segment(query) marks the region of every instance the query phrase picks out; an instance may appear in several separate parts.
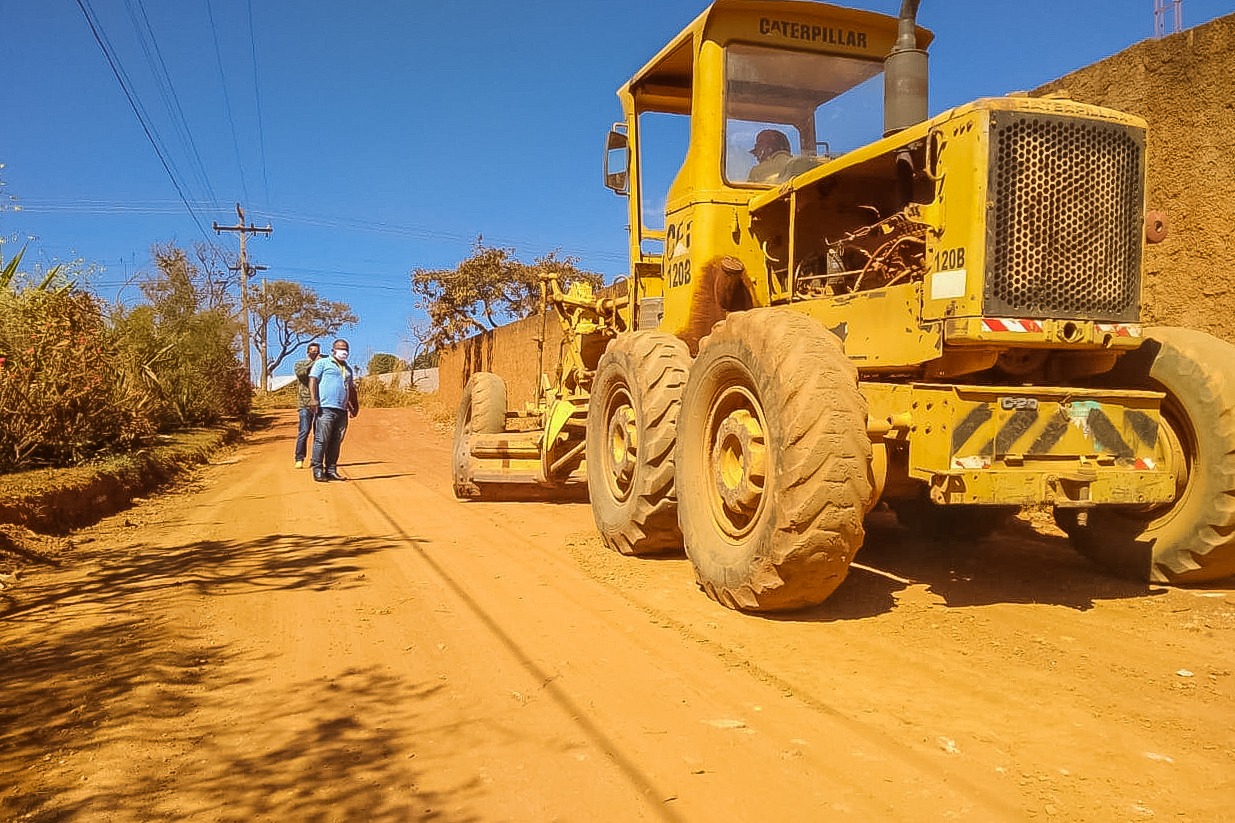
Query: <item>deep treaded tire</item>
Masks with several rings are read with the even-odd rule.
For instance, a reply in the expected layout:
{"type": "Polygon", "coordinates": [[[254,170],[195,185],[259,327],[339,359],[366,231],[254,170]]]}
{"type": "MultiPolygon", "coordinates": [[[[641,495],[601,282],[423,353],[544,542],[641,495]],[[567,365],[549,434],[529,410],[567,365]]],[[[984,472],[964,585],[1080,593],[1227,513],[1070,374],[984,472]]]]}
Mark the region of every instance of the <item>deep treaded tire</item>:
{"type": "Polygon", "coordinates": [[[1120,575],[1155,582],[1187,583],[1217,580],[1235,574],[1235,347],[1203,332],[1180,328],[1147,328],[1142,348],[1122,358],[1112,378],[1124,385],[1167,392],[1162,411],[1168,439],[1175,447],[1176,501],[1156,509],[1099,507],[1088,511],[1086,525],[1081,525],[1074,510],[1057,510],[1056,519],[1080,553],[1120,575]]]}
{"type": "Polygon", "coordinates": [[[871,478],[871,445],[866,430],[867,405],[857,386],[857,370],[844,355],[839,340],[814,319],[787,309],[764,308],[730,314],[703,340],[683,397],[676,454],[680,526],[699,584],[714,599],[731,608],[754,611],[786,610],[822,602],[843,580],[864,537],[863,520],[874,502],[871,478]]]}
{"type": "Polygon", "coordinates": [[[677,521],[677,499],[675,491],[674,447],[681,397],[690,364],[689,350],[683,341],[667,333],[643,331],[620,336],[611,342],[599,360],[589,402],[586,437],[587,473],[592,512],[602,539],[609,548],[628,556],[680,550],[682,543],[677,521]]]}
{"type": "Polygon", "coordinates": [[[473,374],[465,385],[457,414],[452,453],[452,474],[454,495],[460,498],[472,498],[481,496],[483,490],[473,481],[472,462],[470,451],[470,436],[475,433],[496,434],[504,431],[507,396],[505,384],[501,377],[492,373],[478,372],[473,374]]]}

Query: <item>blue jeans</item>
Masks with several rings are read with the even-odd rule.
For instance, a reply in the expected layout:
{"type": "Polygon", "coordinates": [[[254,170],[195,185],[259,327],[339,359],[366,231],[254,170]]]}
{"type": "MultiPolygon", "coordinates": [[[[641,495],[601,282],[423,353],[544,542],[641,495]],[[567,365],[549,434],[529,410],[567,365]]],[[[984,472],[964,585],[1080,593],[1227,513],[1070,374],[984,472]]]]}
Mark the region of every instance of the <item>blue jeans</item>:
{"type": "Polygon", "coordinates": [[[302,461],[306,458],[307,446],[309,435],[314,431],[316,414],[310,409],[306,407],[298,408],[299,416],[299,426],[295,446],[295,461],[302,461]]]}
{"type": "Polygon", "coordinates": [[[336,472],[341,444],[347,429],[348,417],[346,410],[321,406],[316,422],[311,464],[314,472],[336,472]]]}

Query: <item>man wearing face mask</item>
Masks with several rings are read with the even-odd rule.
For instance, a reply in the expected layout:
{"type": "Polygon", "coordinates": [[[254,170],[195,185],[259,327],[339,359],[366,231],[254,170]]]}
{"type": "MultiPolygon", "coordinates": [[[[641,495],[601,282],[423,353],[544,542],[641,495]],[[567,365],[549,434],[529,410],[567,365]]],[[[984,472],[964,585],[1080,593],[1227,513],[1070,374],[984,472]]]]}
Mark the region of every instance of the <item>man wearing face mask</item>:
{"type": "Polygon", "coordinates": [[[311,461],[314,480],[319,482],[346,480],[337,471],[340,447],[347,429],[348,419],[358,414],[358,401],[352,369],[347,364],[349,345],[346,340],[340,339],[334,342],[330,358],[322,357],[315,360],[309,372],[310,410],[316,412],[316,423],[311,461]]]}

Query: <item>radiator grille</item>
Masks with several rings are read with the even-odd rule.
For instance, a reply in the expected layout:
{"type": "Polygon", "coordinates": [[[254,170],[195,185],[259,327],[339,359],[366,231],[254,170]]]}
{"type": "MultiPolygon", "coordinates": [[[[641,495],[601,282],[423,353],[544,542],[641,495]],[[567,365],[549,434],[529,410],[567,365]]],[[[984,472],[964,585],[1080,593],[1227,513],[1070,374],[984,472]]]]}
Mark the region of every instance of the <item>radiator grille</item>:
{"type": "Polygon", "coordinates": [[[1138,319],[1143,222],[1144,132],[1124,125],[1061,116],[1001,112],[992,114],[990,184],[987,221],[987,270],[984,312],[989,315],[1133,321],[1138,319]]]}

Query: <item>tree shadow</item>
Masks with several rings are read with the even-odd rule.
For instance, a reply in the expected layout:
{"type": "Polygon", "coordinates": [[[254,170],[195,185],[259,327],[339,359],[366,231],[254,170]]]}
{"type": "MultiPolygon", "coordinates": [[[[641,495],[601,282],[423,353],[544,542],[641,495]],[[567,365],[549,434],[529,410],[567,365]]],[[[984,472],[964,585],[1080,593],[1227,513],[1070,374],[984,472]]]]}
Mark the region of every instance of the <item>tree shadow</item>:
{"type": "MultiPolygon", "coordinates": [[[[36,821],[182,819],[187,816],[223,820],[478,820],[466,810],[486,789],[476,778],[460,778],[443,791],[423,790],[420,785],[436,766],[428,757],[409,759],[418,731],[435,722],[429,705],[442,685],[439,681],[411,682],[380,665],[301,682],[277,683],[278,660],[204,638],[204,631],[160,616],[159,597],[180,586],[214,597],[273,590],[323,590],[360,585],[356,558],[406,543],[392,539],[275,535],[255,541],[198,541],[171,548],[138,544],[64,572],[49,572],[11,594],[0,622],[5,641],[0,647],[0,818],[36,821]]],[[[435,764],[446,774],[450,764],[435,764]]]]}
{"type": "Polygon", "coordinates": [[[98,568],[64,588],[54,585],[30,586],[15,605],[0,613],[0,619],[9,621],[50,608],[63,608],[85,603],[114,604],[123,609],[127,598],[185,586],[201,594],[245,593],[258,589],[335,589],[359,585],[348,576],[361,570],[355,559],[403,544],[393,538],[274,534],[248,541],[196,541],[172,548],[137,544],[124,553],[98,557],[98,568]]]}
{"type": "Polygon", "coordinates": [[[416,737],[415,725],[433,722],[425,705],[442,686],[437,683],[410,684],[376,668],[348,671],[340,677],[289,684],[276,695],[252,696],[264,662],[247,660],[225,646],[193,645],[190,638],[169,638],[165,628],[140,618],[99,627],[32,637],[0,650],[0,661],[9,675],[0,700],[0,784],[10,787],[0,795],[0,817],[32,821],[212,819],[230,821],[255,820],[479,820],[465,808],[484,792],[477,778],[460,779],[447,793],[422,789],[419,785],[435,764],[401,755],[416,737]],[[114,759],[116,751],[132,751],[132,762],[93,769],[96,754],[114,759]],[[246,702],[235,704],[236,689],[245,690],[246,702]]]}

